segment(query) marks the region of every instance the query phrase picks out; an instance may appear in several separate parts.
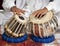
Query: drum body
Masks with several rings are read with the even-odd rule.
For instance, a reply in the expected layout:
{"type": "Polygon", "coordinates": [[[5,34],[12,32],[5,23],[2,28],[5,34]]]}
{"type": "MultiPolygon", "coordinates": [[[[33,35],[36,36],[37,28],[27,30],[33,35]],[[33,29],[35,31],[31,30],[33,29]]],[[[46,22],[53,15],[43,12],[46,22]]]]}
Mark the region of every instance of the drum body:
{"type": "Polygon", "coordinates": [[[29,28],[33,35],[40,37],[46,37],[50,36],[54,34],[58,26],[58,22],[56,17],[54,15],[52,11],[49,11],[48,13],[41,18],[37,18],[33,16],[35,15],[31,15],[30,18],[30,22],[29,27],[31,28],[29,28]]]}
{"type": "Polygon", "coordinates": [[[5,31],[7,34],[7,35],[15,37],[19,37],[23,36],[26,32],[25,33],[26,29],[27,19],[25,17],[21,16],[14,15],[5,25],[5,31]]]}

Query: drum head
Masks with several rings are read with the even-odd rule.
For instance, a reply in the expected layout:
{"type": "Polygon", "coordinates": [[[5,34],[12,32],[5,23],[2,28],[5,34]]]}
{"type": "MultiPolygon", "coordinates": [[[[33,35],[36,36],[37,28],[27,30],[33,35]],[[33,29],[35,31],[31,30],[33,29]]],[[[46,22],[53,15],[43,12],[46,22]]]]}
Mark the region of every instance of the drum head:
{"type": "Polygon", "coordinates": [[[44,15],[41,19],[39,18],[34,17],[34,15],[31,15],[30,18],[30,22],[37,23],[38,24],[42,24],[46,22],[47,22],[52,19],[53,15],[53,12],[52,11],[48,11],[50,12],[46,12],[48,13],[44,15]]]}
{"type": "Polygon", "coordinates": [[[27,23],[27,21],[26,17],[22,16],[15,15],[15,17],[18,21],[23,23],[23,24],[27,23]]]}

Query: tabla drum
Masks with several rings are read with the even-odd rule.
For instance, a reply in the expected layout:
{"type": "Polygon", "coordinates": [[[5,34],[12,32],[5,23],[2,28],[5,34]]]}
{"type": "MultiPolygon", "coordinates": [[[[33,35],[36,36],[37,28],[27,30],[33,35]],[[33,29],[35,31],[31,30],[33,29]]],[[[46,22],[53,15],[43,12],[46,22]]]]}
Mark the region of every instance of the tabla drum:
{"type": "Polygon", "coordinates": [[[26,32],[25,33],[26,29],[27,24],[26,26],[27,22],[27,21],[26,17],[14,15],[15,16],[11,17],[12,18],[8,21],[7,22],[5,25],[5,32],[9,35],[13,36],[14,37],[19,37],[23,36],[26,32]]]}
{"type": "Polygon", "coordinates": [[[30,17],[30,19],[29,28],[32,33],[33,35],[34,33],[34,36],[42,37],[46,37],[50,36],[54,34],[58,26],[58,22],[56,16],[55,17],[52,11],[50,11],[41,18],[34,17],[33,13],[30,17]]]}

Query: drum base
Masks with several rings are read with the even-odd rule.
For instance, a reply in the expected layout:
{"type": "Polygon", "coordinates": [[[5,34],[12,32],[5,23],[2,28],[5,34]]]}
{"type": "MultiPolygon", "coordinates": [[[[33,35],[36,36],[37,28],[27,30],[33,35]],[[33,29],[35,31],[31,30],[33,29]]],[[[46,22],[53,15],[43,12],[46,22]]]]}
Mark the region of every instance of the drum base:
{"type": "Polygon", "coordinates": [[[37,37],[33,35],[32,34],[31,38],[33,41],[43,43],[50,43],[54,41],[55,39],[54,35],[42,38],[41,37],[37,37]]]}
{"type": "Polygon", "coordinates": [[[7,36],[5,33],[2,35],[2,39],[10,43],[17,43],[25,41],[27,38],[27,34],[24,35],[24,36],[16,38],[11,37],[7,36]]]}

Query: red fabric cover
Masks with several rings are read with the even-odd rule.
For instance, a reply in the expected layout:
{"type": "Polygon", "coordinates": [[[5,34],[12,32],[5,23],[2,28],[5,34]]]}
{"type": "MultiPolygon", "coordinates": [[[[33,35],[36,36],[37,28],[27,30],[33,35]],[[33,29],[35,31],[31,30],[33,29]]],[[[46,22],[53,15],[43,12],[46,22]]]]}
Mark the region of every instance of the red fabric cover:
{"type": "Polygon", "coordinates": [[[42,46],[42,44],[41,43],[37,43],[33,41],[29,38],[25,41],[21,43],[9,43],[3,40],[2,39],[0,35],[0,46],[42,46]]]}

